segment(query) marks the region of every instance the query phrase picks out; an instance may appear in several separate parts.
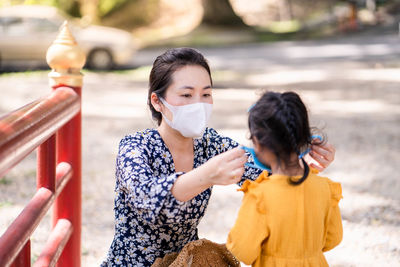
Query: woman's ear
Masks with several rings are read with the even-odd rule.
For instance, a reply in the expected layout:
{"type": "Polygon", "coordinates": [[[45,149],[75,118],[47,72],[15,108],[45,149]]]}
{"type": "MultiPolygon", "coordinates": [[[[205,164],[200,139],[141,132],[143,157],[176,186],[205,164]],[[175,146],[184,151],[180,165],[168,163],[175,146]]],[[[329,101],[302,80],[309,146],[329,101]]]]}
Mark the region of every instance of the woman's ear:
{"type": "Polygon", "coordinates": [[[150,96],[151,103],[154,109],[158,112],[162,112],[162,104],[158,97],[156,93],[152,92],[154,93],[151,93],[151,98],[150,96]]]}

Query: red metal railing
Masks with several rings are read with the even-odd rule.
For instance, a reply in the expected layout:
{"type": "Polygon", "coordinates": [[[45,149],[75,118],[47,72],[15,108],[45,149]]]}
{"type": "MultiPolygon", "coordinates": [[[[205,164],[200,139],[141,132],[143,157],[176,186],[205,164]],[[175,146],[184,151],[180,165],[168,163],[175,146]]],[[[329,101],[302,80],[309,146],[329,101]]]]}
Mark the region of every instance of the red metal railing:
{"type": "Polygon", "coordinates": [[[0,179],[9,170],[35,149],[37,148],[37,191],[28,204],[0,238],[0,266],[30,266],[30,237],[42,218],[53,203],[53,229],[43,251],[33,266],[54,266],[58,259],[58,266],[80,266],[81,210],[81,87],[59,87],[55,86],[53,92],[47,97],[33,102],[0,118],[0,179]]]}

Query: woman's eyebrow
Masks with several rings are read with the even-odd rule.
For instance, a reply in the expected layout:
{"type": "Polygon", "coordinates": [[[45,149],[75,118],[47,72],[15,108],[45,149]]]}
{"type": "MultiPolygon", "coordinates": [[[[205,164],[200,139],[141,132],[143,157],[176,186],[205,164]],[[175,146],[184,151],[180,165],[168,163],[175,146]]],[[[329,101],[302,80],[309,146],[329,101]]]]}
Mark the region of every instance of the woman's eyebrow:
{"type": "MultiPolygon", "coordinates": [[[[183,86],[178,88],[179,89],[189,89],[193,90],[195,88],[191,86],[183,86]]],[[[202,89],[204,90],[213,88],[210,86],[212,85],[207,85],[209,86],[206,86],[202,89]]]]}

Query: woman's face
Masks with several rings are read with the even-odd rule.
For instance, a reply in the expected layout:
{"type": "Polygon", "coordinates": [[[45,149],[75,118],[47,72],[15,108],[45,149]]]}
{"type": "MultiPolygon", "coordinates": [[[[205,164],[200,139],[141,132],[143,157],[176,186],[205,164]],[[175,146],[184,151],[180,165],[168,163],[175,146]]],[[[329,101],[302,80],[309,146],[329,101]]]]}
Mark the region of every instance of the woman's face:
{"type": "MultiPolygon", "coordinates": [[[[201,102],[213,104],[211,81],[209,74],[202,66],[194,65],[188,65],[179,69],[172,74],[172,84],[166,89],[165,99],[168,103],[175,106],[179,106],[201,102]]],[[[159,101],[153,101],[154,96],[152,99],[152,103],[156,110],[161,112],[169,119],[173,118],[171,112],[159,101]]]]}
{"type": "Polygon", "coordinates": [[[167,102],[173,105],[178,106],[196,103],[201,102],[212,104],[213,102],[212,97],[212,93],[211,82],[210,77],[208,73],[203,67],[196,65],[189,65],[181,68],[174,72],[172,76],[172,84],[168,88],[166,92],[165,98],[167,102]]]}

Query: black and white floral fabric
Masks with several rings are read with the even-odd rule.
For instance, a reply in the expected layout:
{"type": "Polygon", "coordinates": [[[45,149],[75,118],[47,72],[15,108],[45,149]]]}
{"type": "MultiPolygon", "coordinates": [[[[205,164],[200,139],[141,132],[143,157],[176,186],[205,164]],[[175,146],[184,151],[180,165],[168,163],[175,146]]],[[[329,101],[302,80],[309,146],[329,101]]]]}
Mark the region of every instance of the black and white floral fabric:
{"type": "MultiPolygon", "coordinates": [[[[120,142],[116,165],[115,212],[115,236],[108,253],[107,260],[100,266],[151,266],[157,257],[163,257],[166,253],[178,251],[188,242],[198,239],[197,227],[205,212],[211,193],[212,187],[206,190],[191,200],[186,202],[177,201],[172,194],[171,189],[175,181],[182,173],[176,172],[173,161],[172,156],[157,130],[153,129],[149,129],[124,137],[120,142]]],[[[221,136],[212,128],[207,128],[202,138],[194,140],[194,168],[198,167],[214,156],[238,146],[236,142],[229,138],[221,136]]],[[[246,167],[242,182],[246,179],[256,180],[261,171],[256,169],[246,167]]]]}

